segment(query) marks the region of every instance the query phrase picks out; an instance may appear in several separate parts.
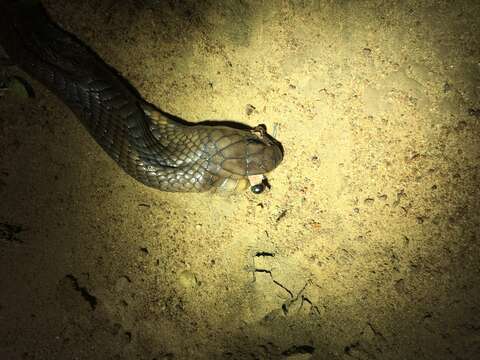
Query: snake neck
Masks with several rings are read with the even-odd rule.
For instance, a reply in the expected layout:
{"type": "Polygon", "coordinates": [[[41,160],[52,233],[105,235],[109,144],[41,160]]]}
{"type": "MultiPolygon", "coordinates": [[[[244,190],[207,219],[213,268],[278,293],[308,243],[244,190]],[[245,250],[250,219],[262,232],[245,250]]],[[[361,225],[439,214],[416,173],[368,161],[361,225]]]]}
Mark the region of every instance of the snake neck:
{"type": "Polygon", "coordinates": [[[45,11],[37,2],[26,5],[0,4],[0,37],[1,43],[9,55],[22,69],[49,89],[72,110],[99,145],[129,174],[144,184],[166,191],[200,191],[205,190],[210,180],[203,177],[197,181],[185,181],[185,173],[192,173],[196,170],[190,163],[195,161],[197,145],[189,139],[187,127],[163,116],[158,111],[153,112],[135,90],[116,71],[106,64],[92,51],[72,35],[52,23],[45,11]]]}

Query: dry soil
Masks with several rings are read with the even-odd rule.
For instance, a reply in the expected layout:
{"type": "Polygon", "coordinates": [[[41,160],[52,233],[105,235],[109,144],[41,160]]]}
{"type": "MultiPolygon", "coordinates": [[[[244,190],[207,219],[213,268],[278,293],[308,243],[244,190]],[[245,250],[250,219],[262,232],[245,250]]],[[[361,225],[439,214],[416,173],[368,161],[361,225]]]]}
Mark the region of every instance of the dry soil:
{"type": "Polygon", "coordinates": [[[262,123],[273,130],[285,149],[284,163],[270,175],[271,190],[258,196],[248,192],[233,196],[163,193],[143,186],[123,173],[89,136],[69,110],[59,100],[17,68],[7,70],[30,81],[37,97],[26,100],[7,92],[0,99],[0,359],[398,359],[475,359],[480,353],[480,189],[480,1],[172,1],[73,1],[51,0],[43,2],[54,20],[91,46],[105,61],[117,69],[146,99],[165,110],[194,122],[204,120],[235,120],[252,126],[262,123]]]}

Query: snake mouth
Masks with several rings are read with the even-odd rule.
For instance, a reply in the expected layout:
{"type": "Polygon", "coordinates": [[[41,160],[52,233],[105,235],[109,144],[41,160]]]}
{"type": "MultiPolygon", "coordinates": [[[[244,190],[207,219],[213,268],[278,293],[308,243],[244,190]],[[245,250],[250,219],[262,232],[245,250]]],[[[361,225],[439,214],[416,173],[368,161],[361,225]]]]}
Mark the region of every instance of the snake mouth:
{"type": "Polygon", "coordinates": [[[266,176],[262,174],[258,174],[256,175],[252,175],[240,178],[223,178],[219,180],[214,184],[213,189],[214,192],[234,193],[238,192],[239,193],[244,191],[249,188],[255,194],[261,194],[266,189],[271,187],[266,176]]]}
{"type": "Polygon", "coordinates": [[[242,192],[249,188],[255,193],[259,193],[263,192],[265,181],[266,183],[266,176],[262,174],[252,175],[244,177],[238,178],[223,178],[217,181],[213,187],[214,191],[226,192],[229,193],[242,192]],[[260,186],[262,190],[258,192],[254,191],[253,189],[260,186]]]}
{"type": "MultiPolygon", "coordinates": [[[[242,192],[250,187],[253,193],[258,194],[262,193],[266,188],[270,188],[268,181],[266,176],[267,172],[261,172],[242,176],[236,175],[221,178],[216,181],[214,185],[214,189],[223,192],[242,192]]],[[[275,160],[277,165],[282,161],[282,157],[276,157],[275,160]]]]}
{"type": "Polygon", "coordinates": [[[227,193],[233,193],[242,192],[250,187],[250,183],[247,177],[241,178],[223,178],[217,181],[214,185],[213,189],[215,191],[227,193]]]}

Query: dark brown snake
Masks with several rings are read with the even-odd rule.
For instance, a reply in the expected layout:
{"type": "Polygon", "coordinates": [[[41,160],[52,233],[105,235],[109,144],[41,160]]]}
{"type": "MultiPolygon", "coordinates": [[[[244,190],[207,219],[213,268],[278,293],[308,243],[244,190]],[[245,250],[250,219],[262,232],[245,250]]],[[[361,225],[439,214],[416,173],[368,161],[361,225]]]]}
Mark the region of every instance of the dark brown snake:
{"type": "Polygon", "coordinates": [[[225,126],[189,125],[147,103],[111,68],[107,65],[91,50],[75,37],[52,22],[39,2],[35,0],[0,0],[0,43],[9,56],[20,68],[43,84],[66,104],[73,111],[96,141],[125,172],[144,184],[164,191],[185,192],[199,192],[213,189],[232,190],[243,190],[249,185],[248,176],[269,173],[282,161],[283,155],[279,144],[259,128],[247,130],[225,126]]]}

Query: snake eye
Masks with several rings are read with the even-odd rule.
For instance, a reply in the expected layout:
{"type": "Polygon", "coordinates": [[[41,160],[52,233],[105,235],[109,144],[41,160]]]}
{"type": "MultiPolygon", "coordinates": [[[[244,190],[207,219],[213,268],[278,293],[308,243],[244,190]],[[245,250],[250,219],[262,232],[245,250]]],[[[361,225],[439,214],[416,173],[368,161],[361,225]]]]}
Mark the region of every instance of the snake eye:
{"type": "Polygon", "coordinates": [[[250,188],[253,193],[259,195],[257,194],[261,194],[265,189],[265,185],[263,183],[259,183],[261,184],[257,184],[250,187],[252,188],[250,188]]]}

